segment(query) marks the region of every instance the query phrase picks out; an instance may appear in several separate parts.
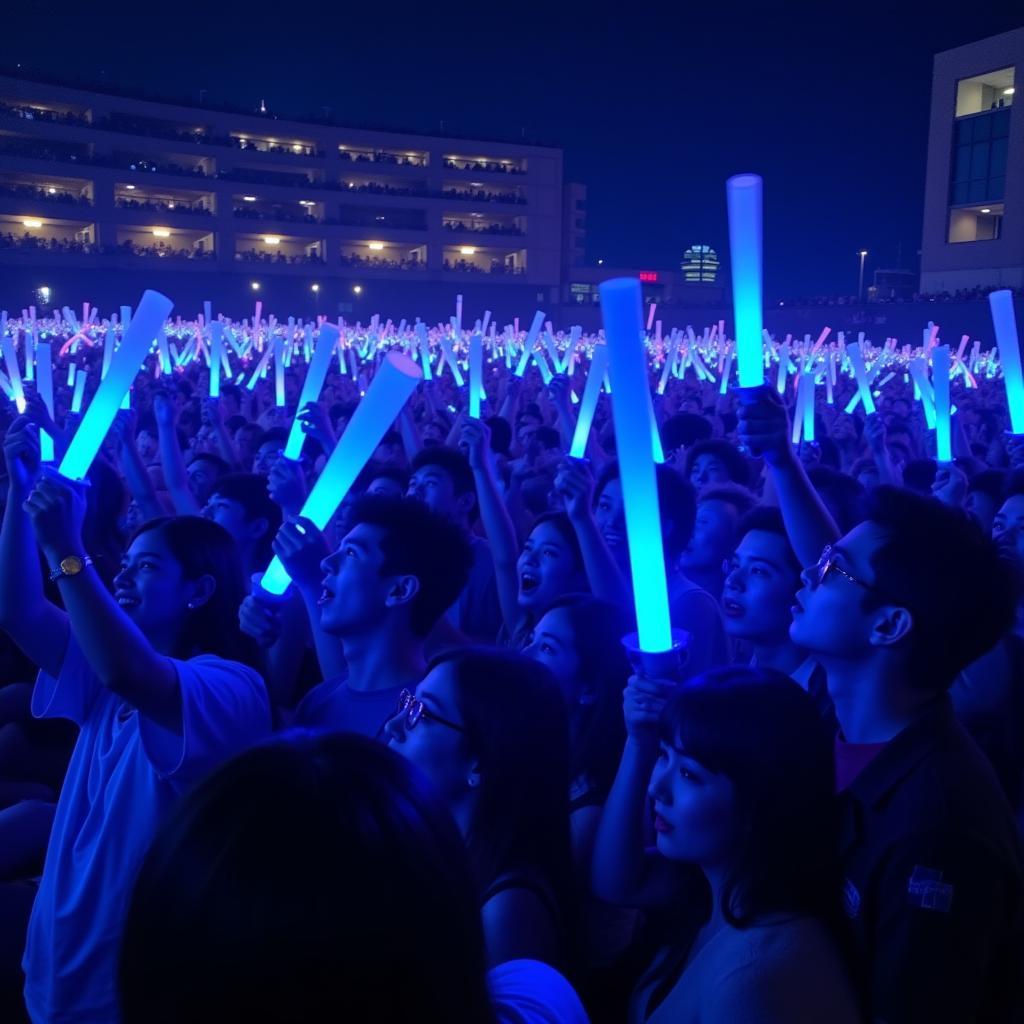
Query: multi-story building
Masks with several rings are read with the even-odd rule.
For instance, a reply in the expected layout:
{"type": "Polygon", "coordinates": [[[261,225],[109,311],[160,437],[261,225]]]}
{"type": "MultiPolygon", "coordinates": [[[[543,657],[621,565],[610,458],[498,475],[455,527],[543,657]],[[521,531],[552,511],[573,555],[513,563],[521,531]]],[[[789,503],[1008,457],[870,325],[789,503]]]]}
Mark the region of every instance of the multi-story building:
{"type": "Polygon", "coordinates": [[[928,293],[990,287],[1024,287],[1024,118],[1013,110],[1017,80],[1024,77],[1024,28],[1019,29],[937,54],[934,61],[921,262],[921,292],[928,293]]]}
{"type": "Polygon", "coordinates": [[[149,280],[156,287],[171,277],[179,286],[191,276],[205,275],[197,290],[212,291],[207,277],[215,272],[221,293],[324,294],[324,312],[334,312],[332,300],[376,290],[376,298],[432,292],[444,296],[485,286],[489,295],[514,294],[517,307],[531,301],[557,302],[563,267],[563,190],[561,149],[347,128],[262,115],[229,113],[0,76],[0,266],[9,282],[19,266],[43,274],[56,293],[64,280],[80,282],[87,273],[95,289],[112,280],[149,280]]]}

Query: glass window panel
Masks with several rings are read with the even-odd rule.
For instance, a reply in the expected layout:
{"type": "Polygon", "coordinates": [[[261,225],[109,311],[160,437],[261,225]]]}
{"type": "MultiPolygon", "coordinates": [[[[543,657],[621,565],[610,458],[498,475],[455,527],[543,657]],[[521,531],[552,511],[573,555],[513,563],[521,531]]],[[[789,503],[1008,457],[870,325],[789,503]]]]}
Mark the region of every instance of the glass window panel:
{"type": "Polygon", "coordinates": [[[970,168],[971,148],[968,146],[960,146],[956,148],[955,157],[954,180],[959,182],[968,180],[970,177],[970,168]]]}
{"type": "Polygon", "coordinates": [[[992,140],[989,170],[989,176],[1004,176],[1006,168],[1008,145],[1008,138],[992,140]]]}
{"type": "Polygon", "coordinates": [[[969,184],[966,180],[954,184],[952,195],[952,200],[953,204],[962,204],[968,201],[969,184]]]}
{"type": "Polygon", "coordinates": [[[979,143],[975,143],[971,152],[971,170],[970,175],[971,179],[982,179],[988,177],[989,155],[989,145],[986,141],[979,143]]]}
{"type": "Polygon", "coordinates": [[[988,188],[988,194],[985,198],[991,201],[995,201],[1004,199],[1005,185],[1005,177],[994,177],[989,179],[988,188]]]}
{"type": "Polygon", "coordinates": [[[988,200],[988,184],[987,179],[983,179],[970,182],[967,202],[980,202],[988,200]]]}
{"type": "Polygon", "coordinates": [[[1009,136],[1010,108],[1003,108],[992,115],[992,138],[1005,138],[1009,136]]]}
{"type": "Polygon", "coordinates": [[[973,138],[973,119],[966,119],[956,123],[955,130],[955,140],[958,145],[969,144],[973,138]]]}
{"type": "Polygon", "coordinates": [[[972,119],[974,123],[973,130],[973,141],[977,141],[990,138],[994,114],[986,114],[972,119]]]}

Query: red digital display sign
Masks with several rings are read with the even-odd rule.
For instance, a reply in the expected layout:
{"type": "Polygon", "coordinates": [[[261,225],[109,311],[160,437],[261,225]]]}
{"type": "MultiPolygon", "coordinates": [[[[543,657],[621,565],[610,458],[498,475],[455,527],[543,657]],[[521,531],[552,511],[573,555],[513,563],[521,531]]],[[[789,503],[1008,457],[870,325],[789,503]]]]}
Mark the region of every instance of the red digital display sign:
{"type": "Polygon", "coordinates": [[[644,283],[657,283],[658,279],[658,273],[653,271],[641,271],[639,274],[639,280],[644,283]]]}

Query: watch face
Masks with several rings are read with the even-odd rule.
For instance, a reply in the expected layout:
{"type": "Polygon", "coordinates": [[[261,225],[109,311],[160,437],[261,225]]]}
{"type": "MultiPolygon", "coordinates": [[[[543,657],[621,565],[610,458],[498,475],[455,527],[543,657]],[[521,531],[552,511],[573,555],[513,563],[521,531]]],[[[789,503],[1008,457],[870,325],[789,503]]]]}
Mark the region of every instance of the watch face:
{"type": "Polygon", "coordinates": [[[68,556],[61,561],[60,568],[65,575],[74,575],[80,573],[84,567],[82,559],[77,556],[68,556]]]}

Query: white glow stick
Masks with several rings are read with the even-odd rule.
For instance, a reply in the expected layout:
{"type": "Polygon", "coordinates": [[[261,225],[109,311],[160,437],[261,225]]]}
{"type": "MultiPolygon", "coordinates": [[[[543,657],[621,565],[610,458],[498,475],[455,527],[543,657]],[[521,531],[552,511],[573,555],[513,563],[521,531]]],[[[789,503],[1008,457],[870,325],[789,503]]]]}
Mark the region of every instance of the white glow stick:
{"type": "Polygon", "coordinates": [[[935,399],[936,443],[937,461],[941,463],[952,463],[951,440],[950,386],[950,350],[948,344],[933,348],[932,359],[932,376],[935,399]]]}
{"type": "Polygon", "coordinates": [[[13,340],[9,334],[4,334],[1,341],[4,359],[7,366],[9,380],[17,410],[21,414],[25,413],[26,406],[22,379],[16,351],[13,340]]]}
{"type": "MultiPolygon", "coordinates": [[[[50,344],[45,342],[39,342],[36,348],[36,358],[38,366],[38,375],[37,386],[38,392],[52,420],[54,413],[51,350],[50,344]]],[[[39,435],[40,443],[40,454],[42,462],[52,462],[54,458],[54,438],[47,432],[41,430],[39,435]]]]}
{"type": "Polygon", "coordinates": [[[860,342],[847,345],[847,350],[854,373],[859,394],[866,414],[870,415],[876,411],[865,366],[860,342]]]}
{"type": "Polygon", "coordinates": [[[219,321],[210,324],[211,341],[210,346],[210,365],[209,396],[217,398],[220,394],[220,388],[222,364],[223,336],[223,326],[219,321]]]}
{"type": "Polygon", "coordinates": [[[71,406],[71,412],[76,414],[81,412],[87,375],[86,371],[81,369],[77,371],[71,406]]]}
{"type": "Polygon", "coordinates": [[[296,460],[300,457],[305,437],[298,414],[310,403],[317,401],[326,378],[334,348],[340,337],[340,332],[330,324],[321,325],[320,334],[312,360],[308,365],[298,402],[297,413],[292,423],[284,451],[284,456],[289,459],[296,460]]]}
{"type": "Polygon", "coordinates": [[[584,458],[592,423],[602,384],[607,369],[608,359],[607,345],[595,345],[587,379],[579,408],[577,420],[569,453],[572,458],[584,458]]]}

